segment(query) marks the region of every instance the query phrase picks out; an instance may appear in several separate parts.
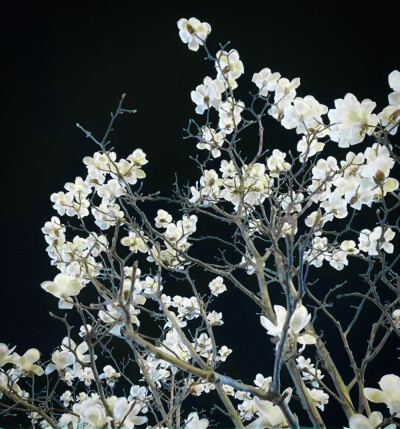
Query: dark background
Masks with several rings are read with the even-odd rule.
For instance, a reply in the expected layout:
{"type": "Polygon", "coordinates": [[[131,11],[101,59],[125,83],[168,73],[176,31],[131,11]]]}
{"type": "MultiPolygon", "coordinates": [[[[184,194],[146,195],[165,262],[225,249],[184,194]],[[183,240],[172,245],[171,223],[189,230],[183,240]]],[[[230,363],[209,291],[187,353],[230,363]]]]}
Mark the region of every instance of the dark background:
{"type": "MultiPolygon", "coordinates": [[[[360,99],[369,98],[377,102],[379,110],[387,105],[388,73],[399,68],[398,49],[398,17],[392,8],[395,3],[385,2],[373,9],[362,2],[343,4],[336,2],[287,2],[277,5],[270,2],[246,2],[237,7],[224,2],[175,4],[127,1],[33,2],[14,1],[3,3],[0,29],[2,102],[1,131],[1,247],[0,342],[12,343],[21,354],[29,347],[37,347],[46,359],[64,336],[64,328],[48,316],[48,310],[56,308],[56,300],[39,287],[42,282],[53,278],[56,271],[50,267],[44,239],[40,229],[55,213],[49,198],[52,193],[61,190],[66,182],[86,173],[81,159],[98,149],[74,125],[79,122],[96,135],[101,136],[122,93],[127,93],[125,107],[139,109],[136,115],[119,119],[112,141],[119,156],[126,156],[138,146],[147,153],[150,162],[146,166],[148,190],[169,192],[176,171],[183,181],[197,179],[198,173],[187,157],[196,153],[194,145],[182,139],[189,118],[197,116],[189,94],[207,74],[213,76],[213,66],[203,61],[203,52],[192,53],[179,39],[176,21],[180,18],[194,16],[212,25],[209,48],[215,53],[219,42],[231,41],[231,47],[238,50],[245,67],[245,75],[237,81],[247,90],[256,88],[249,82],[253,74],[266,66],[290,79],[300,76],[302,84],[298,92],[300,96],[312,95],[331,108],[335,98],[341,98],[350,91],[360,99]]],[[[256,373],[271,374],[270,357],[267,366],[262,353],[247,353],[260,342],[266,342],[265,332],[249,330],[243,322],[254,308],[242,307],[239,313],[226,315],[223,342],[235,349],[226,372],[251,383],[256,373]],[[236,338],[241,337],[242,348],[234,347],[236,338]]],[[[396,370],[396,357],[391,350],[380,358],[379,371],[369,375],[375,384],[383,374],[396,370]]],[[[328,404],[324,414],[327,424],[338,425],[346,423],[328,404]]],[[[358,281],[352,270],[343,270],[337,278],[358,281]]],[[[229,308],[236,305],[241,296],[231,293],[229,308]]],[[[277,143],[271,137],[271,147],[279,147],[277,143]]],[[[331,347],[335,350],[336,341],[332,336],[331,347]]],[[[343,368],[348,368],[348,362],[343,359],[343,368]]]]}

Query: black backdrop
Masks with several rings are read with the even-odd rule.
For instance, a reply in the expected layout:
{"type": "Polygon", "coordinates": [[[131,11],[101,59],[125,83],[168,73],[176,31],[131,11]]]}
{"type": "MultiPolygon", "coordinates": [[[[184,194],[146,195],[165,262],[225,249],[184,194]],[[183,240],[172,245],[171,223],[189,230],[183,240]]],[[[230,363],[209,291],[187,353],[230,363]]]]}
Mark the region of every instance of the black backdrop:
{"type": "MultiPolygon", "coordinates": [[[[179,40],[176,22],[179,18],[194,16],[211,24],[210,48],[216,52],[218,42],[231,41],[231,46],[239,51],[245,66],[245,76],[238,81],[248,88],[253,73],[267,66],[288,78],[301,77],[300,95],[312,94],[321,102],[331,107],[334,100],[352,91],[359,99],[372,98],[381,108],[386,106],[389,89],[386,76],[398,66],[398,19],[390,2],[377,3],[375,10],[362,2],[343,4],[336,2],[287,2],[277,5],[270,2],[247,2],[235,7],[224,2],[204,3],[187,2],[182,6],[131,1],[33,2],[14,1],[2,4],[1,35],[2,106],[1,127],[1,250],[0,341],[18,345],[17,351],[23,353],[28,347],[37,347],[47,357],[65,334],[60,325],[49,317],[48,311],[56,309],[56,300],[40,288],[40,283],[53,278],[55,271],[50,267],[40,227],[55,213],[51,207],[50,194],[62,189],[64,184],[85,172],[81,159],[97,150],[74,125],[78,121],[97,135],[104,132],[110,111],[114,109],[121,94],[127,92],[126,107],[139,109],[134,117],[124,118],[117,124],[113,142],[119,154],[125,156],[137,147],[143,148],[151,162],[146,166],[148,189],[168,192],[177,171],[183,181],[196,178],[198,174],[187,157],[195,152],[194,145],[182,140],[182,129],[195,114],[189,93],[213,68],[201,60],[204,54],[191,52],[179,40]]],[[[239,335],[243,340],[243,347],[236,349],[226,371],[250,383],[257,370],[269,376],[262,353],[247,353],[248,348],[266,340],[265,332],[252,333],[240,324],[247,314],[240,317],[227,316],[232,325],[221,335],[227,345],[239,335]]],[[[388,352],[380,359],[377,372],[370,375],[375,384],[384,373],[396,371],[396,356],[388,352]]],[[[327,424],[336,425],[346,423],[327,406],[327,424]]],[[[337,278],[357,280],[350,270],[343,270],[337,278]]],[[[335,339],[330,343],[335,350],[335,339]]]]}

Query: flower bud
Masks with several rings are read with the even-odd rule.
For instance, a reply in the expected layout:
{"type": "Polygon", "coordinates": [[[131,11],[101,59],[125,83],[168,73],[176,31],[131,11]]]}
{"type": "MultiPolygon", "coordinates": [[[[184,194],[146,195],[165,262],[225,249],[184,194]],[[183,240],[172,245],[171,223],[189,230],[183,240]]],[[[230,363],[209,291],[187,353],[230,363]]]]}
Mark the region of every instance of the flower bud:
{"type": "Polygon", "coordinates": [[[381,170],[377,170],[375,175],[374,178],[375,183],[379,185],[380,184],[385,181],[385,175],[383,171],[381,170]]]}

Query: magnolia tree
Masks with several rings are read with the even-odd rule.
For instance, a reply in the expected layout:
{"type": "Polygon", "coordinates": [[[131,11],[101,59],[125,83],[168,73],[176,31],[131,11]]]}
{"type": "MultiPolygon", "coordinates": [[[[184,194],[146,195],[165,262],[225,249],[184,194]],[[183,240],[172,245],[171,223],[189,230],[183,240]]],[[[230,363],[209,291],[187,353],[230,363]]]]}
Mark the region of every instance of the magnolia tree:
{"type": "Polygon", "coordinates": [[[179,36],[191,51],[205,50],[205,59],[215,65],[215,71],[191,92],[196,114],[185,131],[200,151],[193,159],[199,170],[199,181],[182,187],[176,182],[171,196],[142,192],[142,182],[151,171],[143,149],[136,148],[126,159],[118,157],[109,140],[117,117],[136,112],[125,108],[122,97],[103,138],[97,138],[82,126],[76,124],[97,146],[97,152],[83,159],[82,176],[65,184],[65,190],[50,195],[57,214],[42,227],[52,265],[60,271],[53,280],[42,282],[41,287],[58,301],[59,314],[51,314],[65,326],[65,337],[49,357],[34,348],[22,352],[12,345],[0,344],[0,414],[25,413],[34,426],[72,428],[208,428],[228,419],[234,428],[300,427],[325,427],[324,409],[335,406],[347,418],[349,428],[393,428],[400,423],[400,377],[379,366],[379,383],[368,381],[368,367],[384,347],[394,347],[400,332],[399,275],[395,270],[398,257],[391,242],[400,228],[396,216],[400,203],[399,182],[391,176],[399,161],[398,146],[390,141],[396,134],[400,116],[400,71],[389,74],[389,105],[375,114],[376,103],[349,93],[329,108],[310,95],[297,96],[300,79],[289,80],[266,67],[251,77],[248,100],[239,100],[234,93],[245,70],[238,52],[224,44],[213,54],[206,43],[212,27],[192,18],[178,20],[179,36]],[[257,308],[242,321],[263,330],[273,360],[261,372],[241,381],[227,372],[229,357],[240,344],[217,344],[215,333],[223,322],[224,299],[234,287],[257,308]],[[330,270],[332,275],[353,263],[360,269],[360,281],[347,289],[339,283],[321,297],[317,282],[319,269],[330,270]],[[264,138],[264,125],[277,123],[297,136],[297,146],[285,154],[264,138]],[[342,347],[340,358],[350,364],[351,376],[340,371],[318,322],[334,326],[335,348],[342,347]],[[349,334],[361,328],[370,338],[355,356],[349,334]],[[368,228],[358,228],[355,219],[371,207],[374,215],[368,228]],[[378,316],[370,326],[359,324],[365,311],[378,316]],[[346,299],[358,304],[346,307],[346,322],[335,307],[346,305],[346,299]],[[212,397],[208,407],[193,408],[200,399],[212,397]],[[198,245],[207,251],[195,252],[198,245]],[[337,157],[328,154],[333,147],[337,157]]]}

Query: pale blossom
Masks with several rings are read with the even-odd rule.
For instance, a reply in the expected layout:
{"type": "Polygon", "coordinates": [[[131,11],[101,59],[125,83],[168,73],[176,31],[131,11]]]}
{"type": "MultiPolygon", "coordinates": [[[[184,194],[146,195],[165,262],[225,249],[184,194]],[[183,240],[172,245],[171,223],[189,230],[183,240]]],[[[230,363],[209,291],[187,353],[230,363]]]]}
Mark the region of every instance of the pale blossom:
{"type": "Polygon", "coordinates": [[[0,343],[0,368],[4,366],[5,364],[13,362],[14,359],[18,357],[18,356],[15,352],[13,353],[15,346],[10,349],[9,348],[6,344],[2,343],[0,343]]]}
{"type": "Polygon", "coordinates": [[[217,296],[222,293],[226,291],[227,289],[224,283],[223,284],[223,279],[220,275],[213,280],[208,285],[211,291],[211,294],[215,296],[217,296]]]}
{"type": "Polygon", "coordinates": [[[217,76],[227,85],[234,89],[238,86],[236,81],[244,72],[244,67],[242,62],[240,59],[239,54],[236,49],[231,49],[229,52],[225,51],[218,51],[216,55],[217,61],[216,59],[215,65],[217,72],[217,76]]]}
{"type": "Polygon", "coordinates": [[[221,156],[220,148],[223,145],[225,137],[225,133],[222,131],[217,132],[217,131],[213,129],[208,127],[203,127],[200,142],[196,146],[199,150],[205,149],[209,150],[214,158],[217,158],[221,156]]]}
{"type": "Polygon", "coordinates": [[[331,221],[334,217],[339,219],[344,218],[348,215],[347,207],[347,203],[345,199],[341,198],[340,194],[338,192],[334,192],[329,195],[328,199],[323,202],[320,206],[327,212],[326,219],[331,221]]]}
{"type": "Polygon", "coordinates": [[[184,429],[206,429],[209,425],[209,421],[206,419],[200,419],[197,413],[195,412],[191,412],[193,413],[190,413],[185,421],[185,424],[184,429]]]}
{"type": "MultiPolygon", "coordinates": [[[[368,418],[361,414],[353,414],[349,419],[349,428],[344,427],[343,429],[374,429],[380,425],[384,421],[382,413],[377,411],[373,411],[368,418]]],[[[385,426],[385,429],[395,429],[396,425],[393,424],[385,426]]]]}
{"type": "Polygon", "coordinates": [[[366,135],[371,135],[375,128],[378,122],[377,115],[372,112],[377,104],[368,99],[363,100],[361,104],[353,94],[349,93],[344,98],[335,100],[335,109],[329,110],[328,115],[332,126],[330,130],[330,136],[332,140],[339,143],[339,147],[345,148],[363,141],[366,135]]]}
{"type": "Polygon", "coordinates": [[[136,253],[139,251],[143,253],[147,253],[147,247],[145,239],[145,237],[142,238],[139,234],[134,231],[130,231],[128,236],[121,239],[121,245],[129,247],[130,251],[136,253]]]}
{"type": "Polygon", "coordinates": [[[138,148],[134,150],[132,154],[131,154],[127,157],[127,161],[131,162],[134,166],[139,167],[143,166],[149,162],[146,158],[146,155],[142,149],[138,148]]]}
{"type": "Polygon", "coordinates": [[[225,345],[221,347],[220,348],[218,351],[218,355],[217,359],[218,361],[225,362],[228,356],[232,353],[232,349],[230,349],[226,346],[225,345]]]}
{"type": "Polygon", "coordinates": [[[291,164],[289,162],[285,161],[286,155],[287,154],[277,149],[273,149],[271,156],[270,155],[267,159],[267,166],[270,171],[271,177],[279,177],[279,173],[282,171],[288,170],[291,168],[291,164]]]}
{"type": "MultiPolygon", "coordinates": [[[[304,346],[308,344],[316,344],[316,339],[313,335],[306,333],[299,334],[311,320],[311,315],[303,305],[299,304],[290,319],[288,332],[289,338],[294,338],[296,341],[304,346]]],[[[282,333],[287,315],[287,310],[283,307],[279,305],[273,305],[277,320],[277,325],[274,324],[262,314],[260,318],[261,325],[266,329],[268,334],[272,336],[281,338],[282,333]]]]}
{"type": "Polygon", "coordinates": [[[265,378],[262,374],[258,373],[254,381],[254,384],[258,387],[263,390],[268,391],[269,388],[271,383],[272,383],[272,377],[269,377],[265,378]]]}
{"type": "MultiPolygon", "coordinates": [[[[279,406],[275,405],[270,401],[262,400],[258,397],[254,397],[253,402],[257,412],[258,418],[245,428],[250,428],[259,429],[263,428],[276,427],[287,424],[286,420],[279,406]]],[[[288,388],[282,393],[287,395],[286,396],[283,402],[287,405],[289,403],[291,396],[292,392],[292,388],[288,388]]]]}
{"type": "Polygon", "coordinates": [[[63,405],[66,407],[68,407],[70,402],[74,401],[73,400],[72,392],[69,390],[67,390],[60,396],[60,400],[63,401],[63,405]]]}
{"type": "Polygon", "coordinates": [[[391,228],[387,228],[385,232],[382,237],[382,227],[378,226],[372,232],[368,229],[364,229],[360,232],[359,241],[359,250],[366,252],[370,255],[378,255],[377,249],[379,241],[379,249],[383,249],[388,253],[393,253],[394,245],[390,241],[395,237],[395,232],[391,228]]]}
{"type": "Polygon", "coordinates": [[[310,137],[308,136],[303,136],[301,140],[299,141],[297,145],[297,149],[300,153],[300,160],[303,162],[309,158],[309,157],[313,156],[317,153],[322,151],[325,147],[325,143],[320,142],[315,136],[310,137]]]}
{"type": "Polygon", "coordinates": [[[267,98],[269,91],[274,91],[276,87],[278,79],[280,78],[280,74],[278,72],[272,73],[269,68],[264,68],[259,72],[254,74],[252,80],[260,90],[259,94],[267,98]]]}
{"type": "Polygon", "coordinates": [[[313,388],[311,390],[307,388],[307,390],[312,400],[314,401],[317,408],[321,409],[321,411],[324,411],[324,407],[329,401],[329,395],[322,390],[313,388]]]}
{"type": "Polygon", "coordinates": [[[74,354],[67,350],[56,350],[52,355],[52,362],[46,368],[44,373],[49,374],[56,370],[60,372],[64,371],[67,367],[74,364],[76,360],[74,354]]]}
{"type": "Polygon", "coordinates": [[[43,375],[44,373],[43,369],[35,363],[40,359],[40,351],[34,348],[31,348],[24,353],[24,355],[16,357],[12,360],[15,365],[21,372],[24,375],[31,377],[35,374],[39,376],[43,375]]]}
{"type": "Polygon", "coordinates": [[[211,77],[208,76],[203,79],[203,84],[197,86],[195,91],[191,91],[191,98],[193,102],[197,105],[195,111],[199,114],[203,114],[205,110],[210,109],[208,108],[213,107],[218,110],[221,102],[221,95],[225,89],[224,83],[218,79],[213,80],[211,77]]]}
{"type": "Polygon", "coordinates": [[[207,37],[211,31],[211,26],[206,22],[201,22],[196,18],[193,17],[188,20],[182,17],[177,23],[179,30],[179,35],[182,41],[188,44],[188,48],[193,51],[197,51],[201,45],[203,45],[207,37]]]}
{"type": "Polygon", "coordinates": [[[172,221],[172,216],[166,211],[162,209],[159,209],[157,212],[157,216],[155,219],[155,226],[159,228],[166,228],[172,221]]]}
{"type": "Polygon", "coordinates": [[[299,97],[295,98],[290,106],[284,109],[284,116],[280,123],[287,129],[296,129],[297,134],[306,134],[315,132],[323,127],[321,116],[328,112],[327,106],[320,104],[314,97],[309,95],[303,98],[299,97]]]}
{"type": "Polygon", "coordinates": [[[73,300],[71,297],[78,295],[83,287],[82,283],[77,279],[70,276],[66,274],[61,273],[56,276],[53,281],[46,281],[41,284],[41,286],[43,289],[59,299],[58,307],[61,309],[73,309],[73,300]]]}
{"type": "Polygon", "coordinates": [[[125,195],[126,191],[125,187],[121,186],[120,182],[116,179],[111,179],[105,184],[101,186],[97,189],[97,194],[103,199],[103,203],[108,204],[114,203],[115,199],[125,195]]]}
{"type": "Polygon", "coordinates": [[[103,369],[104,372],[98,377],[101,379],[105,379],[108,385],[112,387],[113,387],[115,383],[117,378],[118,378],[122,375],[114,369],[111,365],[106,365],[103,369]]]}
{"type": "Polygon", "coordinates": [[[369,401],[377,403],[385,403],[389,409],[390,413],[394,413],[400,418],[400,377],[394,374],[388,374],[383,376],[379,382],[380,390],[375,388],[364,388],[364,394],[369,401]]]}

